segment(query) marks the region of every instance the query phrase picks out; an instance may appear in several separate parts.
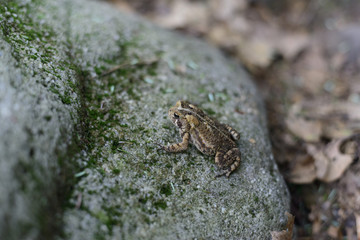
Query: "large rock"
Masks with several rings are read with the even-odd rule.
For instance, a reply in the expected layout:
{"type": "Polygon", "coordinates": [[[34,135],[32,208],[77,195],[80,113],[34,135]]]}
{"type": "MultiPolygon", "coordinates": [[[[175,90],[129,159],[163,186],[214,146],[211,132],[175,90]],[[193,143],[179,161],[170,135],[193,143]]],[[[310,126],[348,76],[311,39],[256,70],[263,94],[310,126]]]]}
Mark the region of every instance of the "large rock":
{"type": "Polygon", "coordinates": [[[144,21],[123,14],[103,3],[82,0],[70,1],[8,1],[1,5],[0,60],[0,135],[0,233],[1,239],[47,239],[55,237],[67,239],[269,239],[271,230],[281,230],[286,222],[284,213],[290,208],[288,191],[273,159],[267,134],[264,110],[255,88],[242,68],[227,60],[215,49],[203,42],[159,29],[144,21]],[[183,153],[171,154],[157,150],[156,143],[168,144],[180,141],[178,132],[167,118],[167,109],[180,99],[186,99],[196,103],[221,122],[228,123],[241,132],[239,144],[242,154],[242,164],[229,178],[214,178],[217,171],[213,157],[204,156],[193,147],[183,153]],[[103,74],[116,67],[114,72],[103,74]]]}
{"type": "Polygon", "coordinates": [[[60,211],[61,202],[65,200],[64,195],[58,194],[66,189],[66,183],[73,176],[71,172],[74,167],[74,163],[67,163],[72,146],[72,131],[77,120],[77,109],[80,101],[76,92],[75,85],[77,80],[75,71],[71,70],[68,55],[69,48],[57,36],[50,27],[46,27],[38,18],[37,12],[29,6],[16,3],[12,0],[7,3],[1,0],[0,10],[0,135],[0,239],[35,239],[39,236],[47,237],[52,235],[58,225],[53,221],[60,211]]]}

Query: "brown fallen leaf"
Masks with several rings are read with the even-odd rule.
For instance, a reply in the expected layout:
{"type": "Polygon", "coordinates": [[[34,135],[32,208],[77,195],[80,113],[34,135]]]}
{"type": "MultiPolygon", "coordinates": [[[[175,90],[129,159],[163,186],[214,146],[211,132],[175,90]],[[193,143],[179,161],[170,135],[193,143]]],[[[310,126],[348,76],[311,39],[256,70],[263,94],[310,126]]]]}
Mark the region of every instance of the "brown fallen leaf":
{"type": "Polygon", "coordinates": [[[345,139],[338,139],[332,141],[323,147],[317,147],[314,145],[307,145],[307,150],[308,154],[314,158],[314,162],[316,167],[316,177],[320,180],[326,182],[331,182],[336,180],[340,178],[343,174],[345,170],[349,167],[353,160],[353,156],[348,154],[341,153],[340,147],[345,139]]]}
{"type": "Polygon", "coordinates": [[[290,176],[288,177],[288,181],[298,184],[304,184],[313,182],[316,178],[316,170],[314,162],[314,159],[308,155],[304,155],[296,158],[294,162],[295,162],[295,165],[291,168],[290,172],[290,176]]]}
{"type": "Polygon", "coordinates": [[[319,150],[316,146],[312,144],[308,144],[306,147],[308,153],[313,157],[316,171],[316,177],[319,179],[321,179],[325,177],[327,173],[329,165],[329,161],[327,157],[323,152],[324,151],[319,150]]]}
{"type": "Polygon", "coordinates": [[[347,121],[345,121],[342,119],[336,119],[329,117],[329,119],[324,120],[324,122],[322,132],[322,136],[329,139],[343,138],[351,135],[353,132],[354,127],[347,121]]]}
{"type": "Polygon", "coordinates": [[[349,169],[341,180],[339,184],[339,200],[343,208],[349,210],[358,214],[360,214],[360,162],[358,162],[349,169]]]}
{"type": "Polygon", "coordinates": [[[209,13],[208,8],[205,4],[200,2],[182,1],[173,1],[170,11],[166,14],[156,14],[150,17],[153,21],[160,25],[164,27],[173,29],[180,28],[185,28],[193,30],[196,32],[200,32],[202,33],[207,31],[208,29],[209,13]]]}
{"type": "Polygon", "coordinates": [[[356,229],[355,229],[352,227],[345,226],[346,236],[348,240],[357,240],[356,233],[356,229]]]}
{"type": "MultiPolygon", "coordinates": [[[[228,25],[232,32],[238,35],[244,40],[236,45],[237,55],[248,68],[253,69],[259,68],[262,69],[269,67],[271,65],[278,55],[282,56],[289,61],[293,59],[306,49],[309,45],[309,36],[306,32],[300,33],[285,31],[275,25],[272,20],[263,22],[261,21],[256,21],[243,17],[236,17],[234,16],[232,21],[229,21],[228,25]]],[[[227,35],[222,37],[226,39],[227,35]]]]}
{"type": "Polygon", "coordinates": [[[358,240],[360,239],[360,213],[355,213],[356,225],[357,236],[358,240]]]}
{"type": "Polygon", "coordinates": [[[322,119],[330,116],[334,118],[344,118],[355,121],[360,121],[360,104],[348,101],[343,101],[331,102],[329,105],[329,101],[325,99],[326,100],[313,101],[305,102],[303,105],[303,109],[306,110],[308,116],[314,118],[320,118],[322,119]]]}
{"type": "Polygon", "coordinates": [[[322,55],[322,49],[320,44],[314,44],[314,42],[296,64],[294,64],[297,80],[298,78],[298,83],[301,87],[303,92],[306,92],[312,94],[320,94],[323,90],[323,86],[329,75],[329,71],[326,60],[322,55]]]}
{"type": "Polygon", "coordinates": [[[135,11],[136,10],[125,1],[121,1],[111,0],[109,1],[116,6],[118,8],[125,12],[130,13],[134,13],[135,11]]]}
{"type": "Polygon", "coordinates": [[[242,45],[237,45],[237,53],[247,67],[251,69],[261,68],[265,68],[269,66],[271,63],[274,57],[276,52],[274,46],[273,46],[268,42],[262,39],[258,38],[254,38],[243,41],[242,45]]]}
{"type": "Polygon", "coordinates": [[[290,109],[286,118],[285,122],[288,129],[292,134],[306,142],[318,142],[323,137],[330,139],[338,139],[348,137],[360,130],[360,104],[358,104],[347,101],[329,103],[324,100],[318,101],[310,101],[294,104],[290,109]]]}
{"type": "Polygon", "coordinates": [[[338,179],[342,176],[344,172],[350,165],[353,161],[353,156],[351,155],[345,154],[340,151],[340,147],[345,139],[340,139],[338,140],[334,140],[329,143],[326,147],[324,151],[325,155],[328,157],[329,161],[329,165],[328,170],[326,174],[321,180],[325,181],[326,182],[330,182],[338,179]]]}
{"type": "Polygon", "coordinates": [[[290,60],[294,59],[298,54],[308,47],[309,43],[309,38],[308,34],[304,33],[288,33],[284,34],[285,33],[281,34],[281,38],[277,40],[276,46],[277,50],[285,59],[290,60]]]}
{"type": "MultiPolygon", "coordinates": [[[[360,239],[360,162],[358,162],[352,166],[341,179],[338,186],[339,192],[339,201],[340,205],[344,210],[343,212],[350,216],[354,213],[356,224],[357,239],[360,239]]],[[[358,146],[360,147],[359,141],[358,146]]]]}
{"type": "Polygon", "coordinates": [[[286,228],[287,228],[286,230],[278,231],[271,231],[272,240],[291,240],[293,235],[293,229],[294,221],[295,217],[291,214],[287,212],[285,213],[288,219],[286,228]]]}
{"type": "MultiPolygon", "coordinates": [[[[341,224],[337,224],[338,222],[336,217],[334,217],[334,213],[337,214],[337,208],[333,206],[336,204],[336,191],[333,187],[329,187],[329,185],[321,183],[319,186],[322,186],[319,188],[315,188],[319,191],[315,192],[312,192],[313,196],[312,195],[313,201],[307,205],[311,208],[311,212],[308,214],[308,218],[312,224],[312,239],[330,239],[329,236],[339,236],[341,233],[341,224]]],[[[343,239],[341,238],[335,237],[335,239],[343,239]]]]}
{"type": "Polygon", "coordinates": [[[230,21],[239,14],[239,12],[246,10],[247,4],[248,4],[246,0],[213,0],[209,3],[210,5],[212,14],[215,19],[221,21],[230,21]]]}
{"type": "Polygon", "coordinates": [[[322,125],[320,121],[316,120],[307,120],[301,117],[289,116],[285,121],[286,125],[291,132],[292,133],[296,136],[305,141],[310,142],[316,142],[320,140],[320,138],[322,130],[322,125]]]}
{"type": "Polygon", "coordinates": [[[323,37],[327,39],[325,49],[332,63],[334,63],[332,66],[338,71],[343,71],[347,70],[353,72],[358,72],[360,67],[359,63],[360,55],[360,45],[358,40],[360,36],[360,27],[356,24],[350,24],[345,26],[337,31],[331,31],[327,32],[323,37]],[[344,50],[344,46],[347,48],[344,50]]]}
{"type": "Polygon", "coordinates": [[[339,239],[340,231],[339,233],[340,228],[337,226],[330,226],[327,231],[327,233],[330,237],[335,239],[339,239]]]}
{"type": "Polygon", "coordinates": [[[317,179],[318,179],[324,182],[331,182],[339,179],[344,173],[355,159],[359,157],[360,153],[360,139],[359,141],[360,135],[355,135],[348,137],[334,140],[325,145],[317,144],[306,144],[306,150],[308,154],[300,156],[294,159],[293,164],[290,170],[290,174],[288,179],[290,182],[299,184],[310,183],[317,179]]]}
{"type": "Polygon", "coordinates": [[[213,24],[208,33],[208,40],[214,44],[222,46],[223,48],[232,50],[238,45],[243,43],[243,38],[240,34],[236,33],[230,28],[228,24],[222,23],[216,23],[218,24],[213,24]]]}
{"type": "Polygon", "coordinates": [[[319,234],[321,230],[322,224],[322,222],[320,218],[315,218],[317,219],[312,220],[312,234],[315,235],[319,234]]]}

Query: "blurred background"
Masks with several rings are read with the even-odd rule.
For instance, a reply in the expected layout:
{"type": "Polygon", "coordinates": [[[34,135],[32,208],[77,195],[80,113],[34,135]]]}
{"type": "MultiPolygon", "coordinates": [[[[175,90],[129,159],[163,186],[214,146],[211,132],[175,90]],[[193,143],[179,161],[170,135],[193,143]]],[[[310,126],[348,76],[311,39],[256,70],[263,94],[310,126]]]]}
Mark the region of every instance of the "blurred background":
{"type": "Polygon", "coordinates": [[[275,157],[292,195],[292,205],[291,214],[295,216],[296,239],[360,239],[360,163],[359,159],[360,145],[360,82],[359,78],[360,60],[360,1],[355,0],[331,1],[319,0],[139,0],[98,0],[107,2],[128,13],[141,15],[157,25],[202,39],[219,48],[225,55],[238,61],[253,77],[266,104],[268,119],[268,127],[275,157]]]}

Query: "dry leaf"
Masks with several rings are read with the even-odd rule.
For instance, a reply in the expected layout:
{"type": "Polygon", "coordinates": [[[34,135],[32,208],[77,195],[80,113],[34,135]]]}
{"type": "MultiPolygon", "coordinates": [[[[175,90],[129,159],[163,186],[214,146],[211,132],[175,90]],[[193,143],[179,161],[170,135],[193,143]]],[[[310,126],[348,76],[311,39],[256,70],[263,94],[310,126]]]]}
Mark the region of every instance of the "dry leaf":
{"type": "MultiPolygon", "coordinates": [[[[229,23],[229,27],[233,33],[234,33],[240,37],[247,36],[247,33],[251,31],[252,25],[251,27],[251,22],[243,16],[241,15],[236,15],[238,16],[234,16],[229,23]]],[[[224,36],[225,39],[228,37],[224,36]]],[[[238,45],[240,44],[242,43],[238,43],[238,45]]]]}
{"type": "Polygon", "coordinates": [[[287,212],[285,213],[288,219],[287,224],[287,230],[279,231],[271,231],[272,240],[291,240],[293,235],[293,229],[294,221],[295,217],[289,213],[287,212]]]}
{"type": "Polygon", "coordinates": [[[360,213],[355,213],[356,222],[356,226],[357,236],[359,240],[360,238],[360,213]]]}
{"type": "Polygon", "coordinates": [[[346,235],[344,236],[346,236],[348,240],[357,240],[358,238],[356,236],[356,229],[355,229],[352,227],[345,226],[346,235]]]}
{"type": "Polygon", "coordinates": [[[248,41],[244,41],[242,45],[237,45],[237,50],[238,54],[242,60],[243,60],[245,65],[251,69],[253,69],[257,67],[264,68],[268,67],[272,61],[274,56],[276,52],[274,47],[270,44],[270,42],[265,39],[255,38],[250,39],[246,40],[248,41]]]}
{"type": "Polygon", "coordinates": [[[338,71],[350,70],[351,72],[359,71],[360,55],[360,46],[359,42],[360,34],[360,27],[356,24],[345,26],[339,31],[331,31],[327,32],[324,38],[327,38],[327,42],[326,47],[327,53],[331,58],[330,60],[334,63],[333,66],[338,71]]]}
{"type": "Polygon", "coordinates": [[[326,182],[330,182],[339,179],[343,174],[345,170],[349,167],[353,160],[353,156],[347,154],[343,154],[340,150],[340,145],[343,143],[344,139],[340,139],[338,140],[334,140],[329,143],[326,147],[324,151],[325,155],[328,157],[329,161],[329,165],[327,173],[324,177],[325,178],[319,179],[326,182]]]}
{"type": "Polygon", "coordinates": [[[359,121],[360,119],[360,104],[351,102],[344,101],[332,102],[330,105],[328,101],[313,101],[304,104],[304,108],[308,111],[309,116],[320,117],[322,118],[330,116],[334,118],[345,118],[349,120],[359,121]]]}
{"type": "Polygon", "coordinates": [[[330,139],[343,138],[351,135],[353,131],[351,124],[348,123],[343,120],[333,119],[330,118],[330,120],[324,120],[325,123],[323,125],[322,136],[323,136],[330,139]]]}
{"type": "Polygon", "coordinates": [[[303,140],[307,142],[318,142],[322,136],[331,139],[344,138],[349,136],[360,129],[360,104],[349,102],[335,102],[330,104],[324,101],[310,101],[308,102],[304,102],[300,104],[295,104],[291,107],[285,122],[291,133],[303,140]]]}
{"type": "Polygon", "coordinates": [[[135,11],[135,9],[129,5],[130,4],[124,1],[120,1],[112,0],[111,2],[118,8],[125,12],[130,13],[134,13],[135,11]]]}
{"type": "Polygon", "coordinates": [[[322,220],[321,222],[320,218],[316,218],[316,219],[312,221],[312,234],[314,235],[319,234],[319,233],[321,230],[322,224],[322,220]]]}
{"type": "Polygon", "coordinates": [[[313,182],[316,178],[316,170],[313,158],[307,155],[299,157],[297,157],[294,162],[296,164],[291,168],[290,173],[288,180],[293,183],[302,184],[309,183],[313,182]]]}
{"type": "Polygon", "coordinates": [[[310,50],[306,52],[302,58],[296,64],[296,71],[297,75],[298,83],[306,92],[313,94],[318,94],[323,91],[323,87],[325,82],[329,75],[329,71],[327,65],[326,59],[322,55],[322,50],[320,46],[313,44],[310,48],[310,50]]]}
{"type": "Polygon", "coordinates": [[[336,180],[340,178],[352,162],[354,157],[348,154],[343,154],[340,150],[341,145],[345,139],[339,139],[332,141],[324,147],[317,148],[313,145],[307,145],[307,152],[314,158],[316,169],[316,175],[319,180],[326,182],[331,182],[336,180]]]}
{"type": "Polygon", "coordinates": [[[316,120],[305,120],[305,119],[301,117],[289,116],[285,121],[286,125],[291,132],[292,133],[296,136],[305,141],[310,142],[315,142],[319,141],[321,134],[322,130],[322,126],[320,121],[316,120]]]}
{"type": "Polygon", "coordinates": [[[320,121],[315,118],[311,118],[307,116],[306,108],[303,104],[294,104],[290,109],[287,117],[285,121],[287,127],[290,131],[292,133],[297,137],[305,141],[310,142],[316,142],[320,140],[322,129],[322,125],[320,121]]]}
{"type": "Polygon", "coordinates": [[[316,146],[312,144],[309,144],[306,146],[307,150],[307,151],[314,159],[316,171],[316,176],[318,179],[322,179],[326,176],[328,169],[329,165],[329,161],[322,151],[319,151],[319,150],[316,146]]]}
{"type": "Polygon", "coordinates": [[[243,40],[241,35],[236,33],[230,29],[228,25],[224,23],[220,23],[215,25],[209,30],[208,35],[209,40],[213,43],[221,46],[228,49],[231,48],[235,48],[236,45],[242,44],[243,40]]]}
{"type": "MultiPolygon", "coordinates": [[[[349,216],[353,214],[355,215],[356,224],[356,228],[358,239],[360,238],[360,162],[355,163],[346,173],[342,178],[338,186],[339,192],[339,201],[342,207],[349,216]]],[[[357,147],[360,147],[360,143],[359,140],[356,140],[358,145],[357,147]]]]}
{"type": "Polygon", "coordinates": [[[360,162],[358,162],[355,164],[349,169],[341,180],[339,184],[339,199],[342,206],[346,209],[356,213],[360,214],[360,162]]]}
{"type": "Polygon", "coordinates": [[[285,59],[290,60],[294,58],[301,52],[308,47],[309,43],[309,38],[308,34],[302,33],[291,34],[287,34],[283,33],[284,34],[278,35],[282,37],[277,42],[277,50],[285,59]]]}
{"type": "Polygon", "coordinates": [[[290,171],[289,181],[293,183],[301,184],[314,182],[315,178],[325,182],[331,182],[340,178],[356,157],[358,157],[360,150],[359,151],[360,145],[355,141],[358,134],[350,137],[334,140],[324,146],[312,144],[306,144],[307,155],[296,158],[293,162],[293,166],[290,171]]]}
{"type": "Polygon", "coordinates": [[[327,231],[327,234],[331,237],[335,239],[339,239],[339,227],[333,226],[333,225],[329,227],[327,231]]]}
{"type": "Polygon", "coordinates": [[[238,33],[243,39],[247,38],[241,43],[237,44],[237,51],[239,56],[246,66],[252,69],[260,68],[262,69],[268,67],[274,60],[274,56],[278,55],[282,55],[285,59],[290,60],[297,56],[301,52],[309,45],[309,36],[304,33],[296,33],[296,34],[284,31],[269,22],[266,23],[262,22],[255,22],[243,17],[239,17],[229,22],[230,28],[233,32],[238,33]]]}
{"type": "Polygon", "coordinates": [[[156,14],[151,18],[158,24],[167,28],[183,28],[187,27],[195,30],[198,32],[205,32],[208,28],[207,24],[208,26],[209,11],[204,3],[197,2],[179,1],[175,1],[172,6],[171,11],[167,14],[156,14]]]}
{"type": "Polygon", "coordinates": [[[215,20],[226,21],[230,21],[232,20],[234,16],[238,15],[238,13],[246,9],[247,5],[247,1],[243,0],[212,0],[211,2],[210,0],[211,10],[213,12],[215,20]]]}

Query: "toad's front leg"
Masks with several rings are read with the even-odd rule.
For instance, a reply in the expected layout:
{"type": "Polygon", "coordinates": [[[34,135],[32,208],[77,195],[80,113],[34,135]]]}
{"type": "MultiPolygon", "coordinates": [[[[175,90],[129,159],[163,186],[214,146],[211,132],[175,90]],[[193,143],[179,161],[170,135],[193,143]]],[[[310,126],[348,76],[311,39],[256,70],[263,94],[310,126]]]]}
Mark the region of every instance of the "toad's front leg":
{"type": "Polygon", "coordinates": [[[189,142],[190,138],[190,134],[187,132],[185,132],[182,136],[182,141],[183,142],[174,144],[167,146],[162,146],[162,149],[169,152],[180,152],[186,150],[188,147],[189,142]]]}

